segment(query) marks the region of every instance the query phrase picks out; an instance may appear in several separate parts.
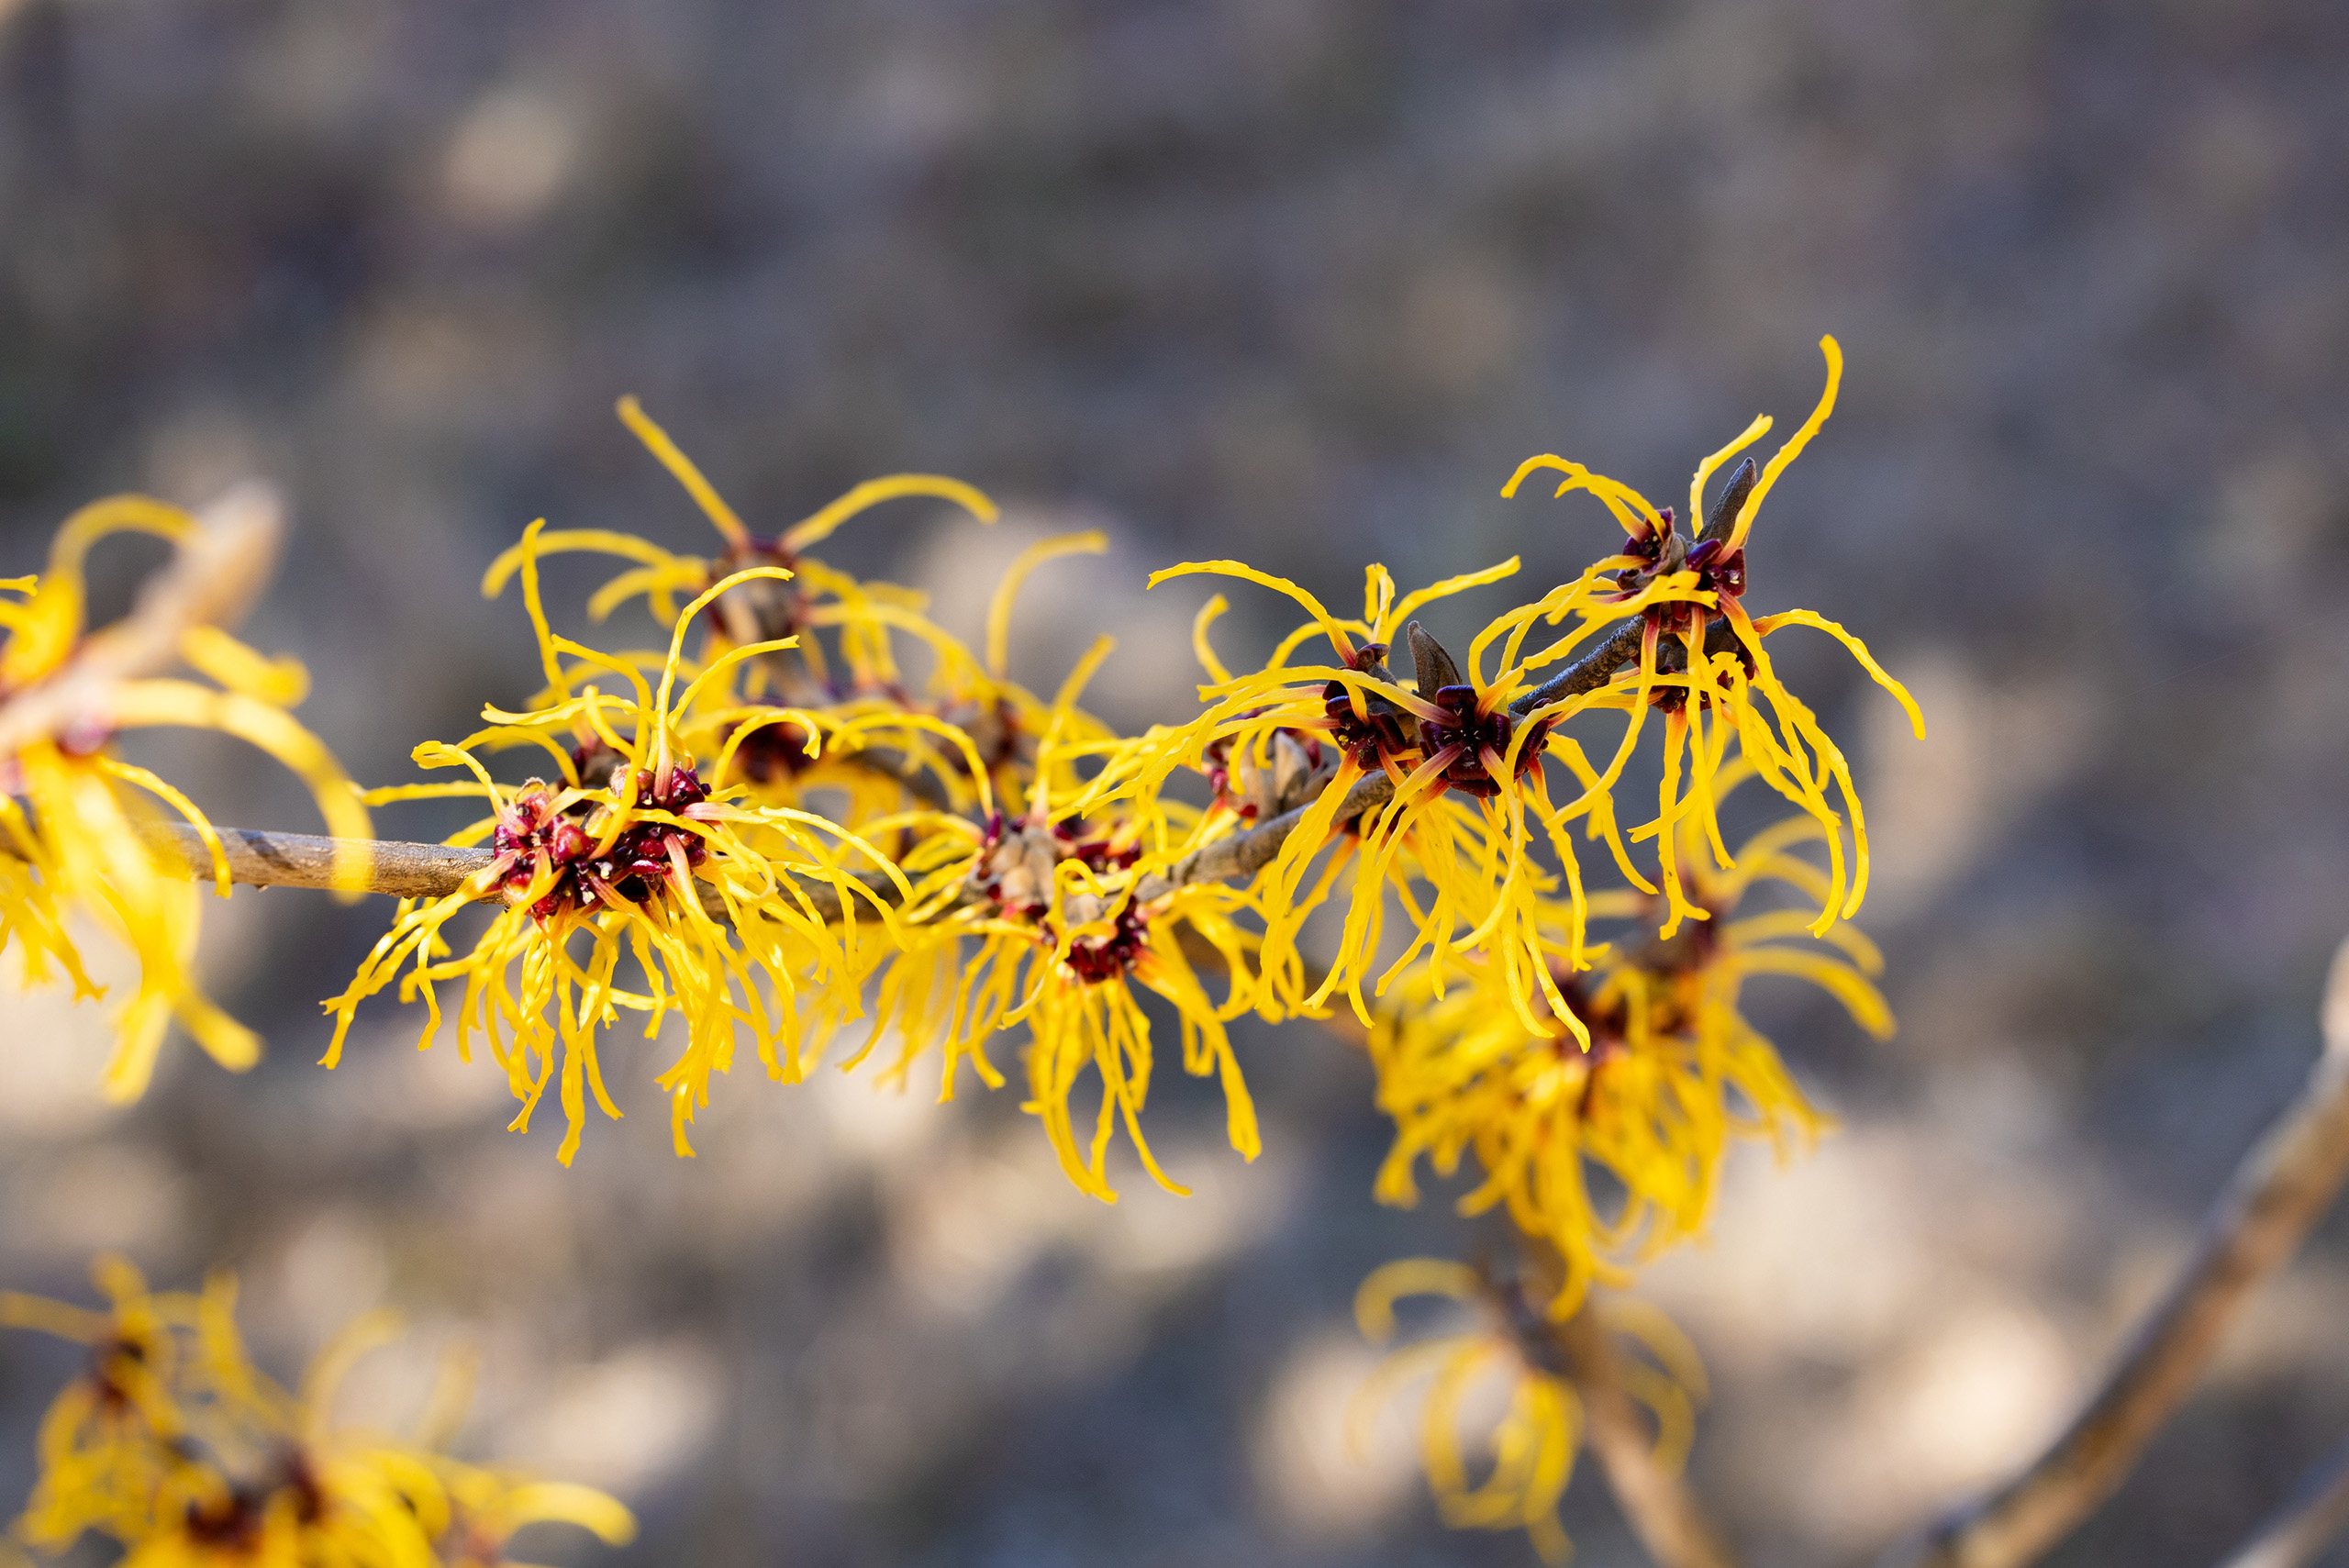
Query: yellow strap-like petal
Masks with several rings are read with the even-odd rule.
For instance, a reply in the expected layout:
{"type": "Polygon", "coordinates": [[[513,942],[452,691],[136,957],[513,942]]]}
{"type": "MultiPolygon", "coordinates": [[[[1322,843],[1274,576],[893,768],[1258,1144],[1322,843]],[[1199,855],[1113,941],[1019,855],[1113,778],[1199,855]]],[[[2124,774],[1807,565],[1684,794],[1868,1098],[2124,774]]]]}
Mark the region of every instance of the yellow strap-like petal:
{"type": "Polygon", "coordinates": [[[692,462],[660,426],[644,414],[633,395],[621,397],[616,406],[618,417],[687,492],[733,548],[749,544],[750,532],[692,462]]]}
{"type": "Polygon", "coordinates": [[[1108,549],[1106,535],[1097,528],[1052,537],[1039,541],[1020,552],[1005,573],[990,598],[986,619],[985,670],[995,679],[1003,680],[1008,673],[1008,640],[1011,615],[1016,597],[1028,577],[1046,562],[1074,554],[1101,554],[1108,549]]]}
{"type": "Polygon", "coordinates": [[[780,545],[787,554],[801,550],[828,537],[845,521],[863,511],[891,499],[918,495],[951,501],[970,512],[984,524],[993,524],[999,513],[991,499],[972,485],[947,476],[925,473],[903,473],[864,482],[783,534],[780,545]]]}

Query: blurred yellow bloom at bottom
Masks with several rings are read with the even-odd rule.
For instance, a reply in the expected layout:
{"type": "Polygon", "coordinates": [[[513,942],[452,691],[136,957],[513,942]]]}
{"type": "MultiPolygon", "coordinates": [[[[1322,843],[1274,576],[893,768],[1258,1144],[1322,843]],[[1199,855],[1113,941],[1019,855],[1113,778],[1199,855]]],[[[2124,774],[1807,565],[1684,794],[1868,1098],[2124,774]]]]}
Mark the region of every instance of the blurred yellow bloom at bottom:
{"type": "Polygon", "coordinates": [[[506,1541],[526,1523],[572,1522],[618,1546],[633,1537],[634,1520],[618,1501],[585,1487],[543,1483],[451,1459],[438,1450],[461,1414],[466,1377],[443,1375],[417,1436],[407,1440],[329,1424],[330,1403],[342,1376],[360,1356],[397,1332],[392,1314],[370,1314],[349,1326],[318,1355],[295,1396],[253,1368],[234,1321],[235,1281],[216,1273],[199,1294],[151,1292],[128,1262],[108,1256],[94,1263],[93,1277],[110,1305],[105,1311],[0,1292],[0,1325],[36,1329],[88,1345],[90,1363],[53,1401],[38,1432],[39,1481],[13,1533],[42,1552],[63,1552],[87,1533],[112,1539],[138,1568],[210,1568],[231,1563],[288,1568],[483,1568],[505,1562],[506,1541]]]}
{"type": "MultiPolygon", "coordinates": [[[[1539,1294],[1456,1262],[1408,1258],[1385,1265],[1367,1277],[1356,1295],[1356,1317],[1365,1337],[1381,1343],[1394,1337],[1396,1301],[1411,1296],[1439,1296],[1477,1307],[1481,1320],[1464,1331],[1425,1339],[1393,1353],[1358,1394],[1349,1420],[1357,1447],[1378,1407],[1408,1384],[1429,1379],[1419,1409],[1420,1456],[1443,1521],[1456,1528],[1523,1529],[1546,1562],[1562,1563],[1572,1549],[1556,1514],[1585,1433],[1584,1400],[1575,1382],[1581,1372],[1539,1294]],[[1491,1468],[1475,1480],[1462,1442],[1462,1427],[1497,1405],[1486,1441],[1491,1468]]],[[[1696,1407],[1706,1397],[1706,1378],[1692,1346],[1662,1314],[1640,1302],[1614,1299],[1584,1307],[1599,1314],[1601,1330],[1630,1340],[1642,1356],[1609,1356],[1613,1379],[1657,1421],[1655,1462],[1677,1471],[1693,1439],[1696,1407]]]]}

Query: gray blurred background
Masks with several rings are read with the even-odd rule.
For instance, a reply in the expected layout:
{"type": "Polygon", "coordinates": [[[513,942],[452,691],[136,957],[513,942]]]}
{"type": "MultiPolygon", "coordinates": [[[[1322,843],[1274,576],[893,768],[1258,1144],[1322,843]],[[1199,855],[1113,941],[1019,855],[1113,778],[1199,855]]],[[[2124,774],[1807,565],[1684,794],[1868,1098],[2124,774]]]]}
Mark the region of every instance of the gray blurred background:
{"type": "MultiPolygon", "coordinates": [[[[1097,700],[1128,723],[1178,710],[1197,584],[1140,594],[1153,565],[1237,553],[1350,601],[1371,558],[1410,583],[1522,551],[1536,588],[1580,567],[1611,532],[1597,507],[1496,495],[1523,455],[1562,450],[1663,498],[1758,408],[1798,421],[1817,394],[1822,330],[1850,355],[1841,409],[1765,515],[1751,603],[1839,616],[1914,684],[1933,728],[1920,744],[1824,639],[1787,637],[1783,666],[1858,760],[1882,837],[1866,926],[1886,940],[1899,1038],[1879,1049],[1796,985],[1756,985],[1753,1009],[1845,1129],[1784,1173],[1755,1157],[1733,1172],[1713,1243],[1655,1270],[1651,1292],[1696,1335],[1719,1380],[1693,1468],[1754,1563],[1845,1562],[2032,1451],[2179,1257],[2199,1209],[2310,1060],[2322,966],[2349,923],[2345,445],[2349,417],[2349,14],[2331,4],[1450,4],[486,0],[0,0],[0,573],[29,571],[73,505],[128,486],[194,503],[252,472],[289,488],[296,524],[284,576],[247,631],[313,669],[306,717],[370,783],[536,682],[519,606],[479,599],[478,573],[530,518],[624,528],[696,550],[712,536],[610,414],[633,390],[764,532],[874,473],[918,467],[967,477],[1008,504],[992,533],[907,504],[855,524],[827,557],[933,589],[945,620],[975,636],[986,583],[1025,539],[1097,523],[1115,550],[1038,578],[1015,663],[1046,684],[1098,628],[1122,637],[1097,700]]],[[[119,1245],[175,1283],[234,1262],[262,1355],[288,1375],[337,1321],[382,1302],[415,1315],[412,1349],[370,1364],[353,1400],[396,1413],[444,1344],[478,1343],[489,1364],[467,1445],[609,1485],[642,1512],[642,1544],[614,1554],[550,1531],[526,1553],[572,1563],[1531,1563],[1524,1539],[1444,1531],[1395,1426],[1350,1460],[1336,1428],[1371,1357],[1347,1319],[1354,1283],[1386,1257],[1473,1245],[1440,1194],[1409,1214],[1368,1200],[1383,1136],[1359,1057],[1308,1027],[1241,1038],[1268,1126],[1254,1167],[1221,1149],[1212,1098],[1165,1086],[1158,1147],[1198,1195],[1097,1205],[1068,1189],[1009,1094],[940,1106],[838,1079],[786,1089],[738,1072],[683,1163],[669,1156],[648,1046],[617,1042],[609,1068],[629,1116],[558,1170],[553,1123],[515,1137],[495,1072],[411,1048],[417,1019],[383,1008],[328,1076],[317,1010],[388,914],[297,892],[245,893],[208,912],[207,973],[273,1048],[258,1073],[232,1080],[180,1045],[140,1106],[99,1105],[97,1010],[0,995],[0,1282],[71,1293],[93,1248],[119,1245]]],[[[2349,1230],[2336,1221],[2237,1331],[2212,1384],[2059,1562],[2212,1561],[2349,1425],[2349,1230]]],[[[228,742],[141,740],[224,822],[310,829],[299,790],[228,742]]],[[[15,1335],[0,1344],[0,1496],[23,1496],[34,1419],[72,1359],[15,1335]]],[[[1589,1475],[1566,1510],[1585,1562],[1636,1556],[1589,1475]]],[[[117,609],[155,554],[129,542],[100,559],[98,605],[117,609]]],[[[1257,645],[1289,617],[1244,590],[1225,639],[1257,645]]]]}

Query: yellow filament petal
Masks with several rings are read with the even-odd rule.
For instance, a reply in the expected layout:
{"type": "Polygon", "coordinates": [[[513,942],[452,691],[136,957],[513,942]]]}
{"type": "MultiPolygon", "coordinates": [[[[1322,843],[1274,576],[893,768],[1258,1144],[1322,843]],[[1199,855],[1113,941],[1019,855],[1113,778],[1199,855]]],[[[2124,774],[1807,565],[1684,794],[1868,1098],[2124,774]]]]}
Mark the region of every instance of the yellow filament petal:
{"type": "MultiPolygon", "coordinates": [[[[606,529],[544,530],[536,537],[535,552],[541,556],[562,552],[588,551],[616,555],[640,562],[647,570],[706,570],[706,564],[693,558],[678,556],[634,536],[606,529]]],[[[495,598],[525,558],[525,546],[519,543],[500,553],[484,574],[481,587],[484,597],[495,598]]]]}
{"type": "Polygon", "coordinates": [[[999,513],[991,499],[973,486],[946,476],[924,473],[903,473],[865,482],[784,533],[780,544],[785,553],[795,553],[825,539],[851,517],[885,501],[907,496],[922,495],[950,501],[964,508],[985,524],[993,524],[999,513]]]}
{"type": "Polygon", "coordinates": [[[1784,470],[1798,457],[1833,410],[1843,362],[1838,341],[1831,336],[1823,336],[1819,344],[1829,367],[1826,385],[1810,416],[1793,436],[1771,458],[1741,509],[1727,547],[1731,552],[1743,545],[1763,501],[1784,470]]]}
{"type": "Polygon", "coordinates": [[[197,624],[182,633],[181,652],[190,665],[231,690],[284,708],[298,706],[307,695],[310,680],[301,662],[288,655],[269,659],[217,627],[197,624]]]}
{"type": "Polygon", "coordinates": [[[331,885],[348,902],[366,892],[373,869],[372,831],[368,813],[358,793],[322,742],[281,709],[236,694],[218,692],[177,680],[161,679],[125,683],[115,688],[108,700],[108,717],[124,728],[171,725],[211,728],[246,740],[277,760],[306,783],[331,834],[337,838],[331,885]]]}
{"type": "Polygon", "coordinates": [[[1191,635],[1194,654],[1212,684],[1229,683],[1233,677],[1214,651],[1208,640],[1208,633],[1211,624],[1228,611],[1229,603],[1220,593],[1211,596],[1200,608],[1194,619],[1191,635]]]}
{"type": "Polygon", "coordinates": [[[1146,590],[1174,577],[1203,573],[1227,575],[1250,581],[1285,594],[1308,610],[1342,660],[1351,661],[1355,646],[1337,621],[1314,595],[1288,579],[1270,574],[1233,559],[1184,562],[1152,573],[1145,584],[1146,590]]]}
{"type": "Polygon", "coordinates": [[[1418,609],[1430,603],[1479,586],[1504,580],[1520,571],[1521,558],[1513,556],[1503,562],[1481,570],[1447,578],[1408,595],[1375,621],[1372,639],[1391,643],[1397,629],[1404,626],[1418,609]]]}
{"type": "Polygon", "coordinates": [[[1771,428],[1774,422],[1769,415],[1757,416],[1738,438],[1705,458],[1693,473],[1689,494],[1688,526],[1693,532],[1705,527],[1704,491],[1710,477],[1721,466],[1771,428]]]}
{"type": "Polygon", "coordinates": [[[1395,1329],[1394,1302],[1407,1296],[1436,1295],[1462,1301],[1475,1300],[1484,1286],[1475,1270],[1453,1262],[1425,1258],[1397,1260],[1375,1269],[1356,1290],[1355,1317],[1362,1333],[1376,1343],[1391,1338],[1395,1329]]]}
{"type": "Polygon", "coordinates": [[[681,484],[732,548],[748,546],[751,536],[747,528],[689,458],[679,449],[663,428],[644,414],[635,395],[621,397],[615,406],[619,417],[645,447],[681,484]]]}
{"type": "Polygon", "coordinates": [[[214,826],[184,794],[148,770],[101,754],[91,759],[107,774],[147,790],[173,806],[195,829],[207,851],[218,896],[227,897],[230,895],[230,871],[223,844],[214,826]]]}
{"type": "Polygon", "coordinates": [[[1022,550],[1007,570],[990,599],[986,618],[985,667],[989,675],[999,681],[1007,675],[1009,628],[1014,600],[1030,574],[1046,562],[1074,554],[1101,554],[1108,549],[1106,535],[1097,528],[1048,538],[1022,550]]]}

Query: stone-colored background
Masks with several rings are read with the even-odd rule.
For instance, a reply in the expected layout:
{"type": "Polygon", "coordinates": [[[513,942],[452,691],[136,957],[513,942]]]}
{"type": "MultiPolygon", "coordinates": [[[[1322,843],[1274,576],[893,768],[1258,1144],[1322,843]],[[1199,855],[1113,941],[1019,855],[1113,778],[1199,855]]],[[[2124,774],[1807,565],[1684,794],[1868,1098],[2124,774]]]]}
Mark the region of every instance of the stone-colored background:
{"type": "MultiPolygon", "coordinates": [[[[967,630],[993,572],[1024,537],[1097,519],[1117,552],[1041,578],[1017,659],[1046,682],[1103,626],[1125,639],[1101,698],[1130,720],[1183,700],[1190,592],[1138,593],[1151,565],[1230,552],[1349,595],[1367,558],[1415,581],[1521,550],[1535,582],[1578,568],[1608,533],[1597,511],[1495,496],[1520,456],[1562,450],[1662,495],[1758,407],[1799,418],[1830,329],[1851,355],[1841,411],[1771,504],[1754,602],[1837,614],[1914,682],[1934,727],[1920,746],[1820,639],[1788,666],[1859,759],[1881,823],[1880,933],[1903,1032],[1881,1050],[1792,986],[1755,1001],[1844,1132],[1789,1173],[1738,1172],[1713,1244],[1653,1276],[1718,1375],[1694,1470],[1757,1564],[1857,1561],[1907,1519],[2026,1453],[2180,1254],[2199,1208],[2311,1056],[2317,984],[2349,917],[2345,457],[2349,420],[2349,16],[2327,4],[1610,4],[751,0],[0,0],[0,572],[27,571],[73,504],[126,486],[194,501],[250,471],[289,487],[298,526],[284,578],[248,630],[311,664],[309,718],[362,778],[405,776],[405,749],[532,684],[521,614],[473,591],[487,560],[536,515],[695,543],[702,525],[610,417],[615,395],[640,392],[755,523],[772,529],[869,473],[916,466],[968,476],[1011,504],[993,535],[902,506],[843,535],[836,559],[930,586],[967,630]]],[[[329,1078],[316,1009],[384,915],[275,892],[213,909],[206,959],[224,997],[273,1040],[263,1069],[233,1080],[180,1051],[139,1107],[95,1103],[96,1013],[0,995],[0,1279],[64,1291],[101,1244],[178,1280],[237,1262],[263,1353],[285,1372],[351,1310],[392,1301],[419,1320],[416,1351],[374,1366],[366,1396],[397,1404],[437,1344],[471,1335],[490,1365],[470,1442],[605,1481],[643,1511],[644,1544],[613,1556],[551,1533],[531,1551],[575,1563],[1529,1563],[1524,1540],[1442,1531],[1401,1447],[1349,1461],[1334,1427],[1370,1358],[1345,1318],[1353,1283],[1385,1257],[1463,1244],[1441,1201],[1402,1215],[1367,1199],[1381,1138],[1358,1059],[1308,1029],[1242,1040],[1269,1151],[1248,1169],[1219,1147],[1212,1104],[1168,1091],[1161,1146],[1199,1195],[1097,1206],[1065,1188],[1008,1095],[941,1108],[846,1083],[729,1083],[692,1162],[674,1162],[632,1047],[613,1055],[631,1115],[559,1171],[552,1128],[512,1137],[493,1072],[408,1050],[412,1021],[385,1010],[329,1078]]],[[[2349,1237],[2337,1222],[2235,1337],[2216,1381],[2060,1562],[2209,1562],[2349,1425],[2349,1237]]],[[[226,742],[147,742],[224,821],[308,828],[299,793],[226,742]]],[[[33,1418],[67,1362],[16,1337],[0,1345],[0,1493],[21,1496],[33,1418]]],[[[1609,1503],[1586,1478],[1568,1509],[1586,1562],[1631,1559],[1609,1503]]],[[[101,562],[105,606],[153,558],[130,544],[101,562]]],[[[1269,602],[1241,594],[1235,641],[1274,624],[1269,602]]]]}

